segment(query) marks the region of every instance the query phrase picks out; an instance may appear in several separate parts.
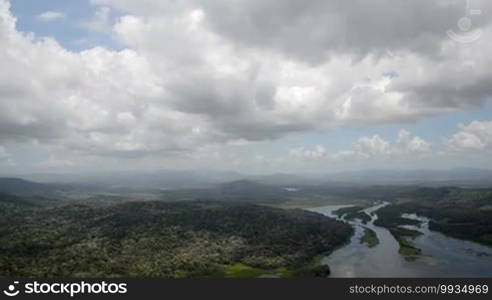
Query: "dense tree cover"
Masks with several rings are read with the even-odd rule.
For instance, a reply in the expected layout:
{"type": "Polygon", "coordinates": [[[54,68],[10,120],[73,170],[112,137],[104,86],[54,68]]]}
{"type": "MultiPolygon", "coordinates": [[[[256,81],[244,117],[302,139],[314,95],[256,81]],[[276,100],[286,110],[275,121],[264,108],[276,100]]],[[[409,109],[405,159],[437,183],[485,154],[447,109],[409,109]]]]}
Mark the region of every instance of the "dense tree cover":
{"type": "Polygon", "coordinates": [[[44,207],[53,205],[59,203],[59,199],[50,198],[43,196],[22,196],[4,193],[0,192],[0,214],[9,214],[15,211],[29,209],[29,208],[44,207]]]}
{"type": "Polygon", "coordinates": [[[339,217],[344,217],[345,220],[353,220],[358,219],[362,221],[365,224],[371,221],[372,218],[367,214],[363,211],[362,210],[366,207],[358,206],[353,206],[351,207],[347,207],[339,209],[333,212],[333,213],[339,217]]]}
{"type": "Polygon", "coordinates": [[[7,277],[25,276],[48,277],[118,277],[122,276],[139,277],[225,277],[230,266],[239,264],[263,270],[288,269],[293,276],[314,276],[327,273],[327,269],[313,264],[313,259],[318,255],[327,253],[348,241],[353,231],[349,225],[330,219],[318,214],[299,210],[285,210],[247,204],[229,204],[221,202],[193,202],[133,202],[102,206],[77,205],[19,210],[4,216],[0,222],[0,276],[7,277]]]}
{"type": "Polygon", "coordinates": [[[0,209],[4,211],[10,209],[8,208],[12,208],[20,206],[33,206],[30,202],[25,200],[20,197],[0,192],[0,209]]]}
{"type": "Polygon", "coordinates": [[[471,240],[488,245],[492,245],[492,189],[486,189],[438,188],[440,189],[421,188],[409,193],[405,194],[403,200],[397,202],[393,205],[384,208],[378,211],[379,219],[375,224],[389,228],[404,224],[414,225],[415,222],[410,220],[401,218],[401,214],[406,213],[416,213],[431,219],[430,225],[430,229],[439,231],[453,237],[471,240]]]}
{"type": "Polygon", "coordinates": [[[412,213],[413,208],[411,210],[408,204],[401,204],[399,205],[395,204],[392,205],[386,206],[382,208],[377,211],[378,219],[374,223],[375,225],[388,228],[395,228],[401,225],[420,225],[421,222],[401,217],[403,213],[412,213]],[[410,211],[405,210],[408,208],[410,211]]]}

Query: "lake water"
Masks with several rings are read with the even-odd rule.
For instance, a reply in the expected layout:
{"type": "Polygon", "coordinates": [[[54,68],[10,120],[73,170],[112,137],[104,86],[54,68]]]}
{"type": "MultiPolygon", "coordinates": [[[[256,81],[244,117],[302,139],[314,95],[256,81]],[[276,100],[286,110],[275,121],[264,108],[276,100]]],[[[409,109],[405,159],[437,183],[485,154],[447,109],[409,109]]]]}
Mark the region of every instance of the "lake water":
{"type": "MultiPolygon", "coordinates": [[[[324,262],[330,266],[332,277],[492,277],[492,248],[475,243],[451,238],[437,232],[430,231],[428,226],[429,220],[415,215],[402,215],[404,217],[421,221],[422,226],[404,226],[410,229],[417,230],[424,234],[412,241],[414,245],[422,250],[422,254],[416,261],[406,261],[403,256],[398,253],[399,247],[398,243],[387,229],[373,225],[377,218],[377,210],[389,203],[383,203],[363,210],[373,219],[366,224],[362,224],[359,220],[347,222],[355,228],[355,233],[352,237],[350,243],[335,251],[329,256],[324,258],[324,262]],[[359,242],[364,233],[364,227],[372,229],[377,235],[380,243],[372,248],[359,242]]],[[[333,212],[348,205],[328,206],[310,209],[310,211],[321,213],[329,217],[345,221],[343,217],[339,219],[333,212]]]]}

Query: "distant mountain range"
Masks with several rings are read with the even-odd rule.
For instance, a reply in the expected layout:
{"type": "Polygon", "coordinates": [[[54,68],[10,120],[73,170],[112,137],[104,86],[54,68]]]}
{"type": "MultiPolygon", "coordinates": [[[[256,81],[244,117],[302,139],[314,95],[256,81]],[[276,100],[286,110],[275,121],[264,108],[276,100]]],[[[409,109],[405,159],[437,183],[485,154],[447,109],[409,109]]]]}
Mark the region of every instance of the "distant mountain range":
{"type": "Polygon", "coordinates": [[[262,184],[254,181],[246,180],[240,180],[220,185],[219,190],[219,195],[226,198],[245,199],[249,200],[254,199],[260,202],[266,200],[266,199],[270,201],[279,200],[283,196],[289,192],[278,186],[274,186],[262,184]]]}
{"type": "Polygon", "coordinates": [[[43,173],[22,175],[22,179],[45,183],[55,183],[65,185],[83,185],[94,188],[127,189],[179,189],[202,188],[208,188],[223,183],[238,180],[245,178],[240,174],[235,172],[207,171],[171,171],[141,172],[109,172],[93,173],[71,174],[55,174],[43,173]]]}
{"type": "Polygon", "coordinates": [[[0,178],[0,192],[13,194],[24,193],[48,193],[56,191],[126,191],[208,189],[212,189],[222,194],[234,195],[280,195],[300,187],[351,187],[355,186],[384,185],[453,186],[492,186],[492,170],[478,169],[454,169],[450,170],[371,170],[326,174],[283,174],[261,175],[244,175],[235,172],[205,171],[170,171],[139,173],[105,173],[72,175],[74,174],[38,174],[26,175],[21,178],[0,178]]]}
{"type": "Polygon", "coordinates": [[[449,184],[466,185],[471,184],[492,185],[492,170],[483,169],[457,168],[448,170],[369,170],[349,172],[338,173],[327,175],[326,179],[333,181],[369,184],[381,184],[385,185],[402,184],[432,185],[439,184],[449,184]]]}

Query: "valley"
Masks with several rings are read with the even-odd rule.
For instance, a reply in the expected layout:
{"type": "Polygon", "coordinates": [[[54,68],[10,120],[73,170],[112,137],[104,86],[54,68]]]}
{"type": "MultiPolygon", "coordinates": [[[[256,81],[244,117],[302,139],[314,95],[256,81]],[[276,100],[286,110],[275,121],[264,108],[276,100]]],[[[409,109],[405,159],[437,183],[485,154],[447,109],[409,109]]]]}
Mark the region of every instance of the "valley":
{"type": "Polygon", "coordinates": [[[449,187],[334,185],[273,185],[245,180],[230,182],[205,188],[156,190],[134,189],[119,190],[75,184],[45,184],[9,179],[0,188],[0,277],[138,277],[185,278],[219,277],[236,278],[277,277],[283,278],[302,277],[450,277],[457,276],[476,277],[491,276],[492,258],[490,239],[492,228],[490,212],[492,188],[449,187]]]}

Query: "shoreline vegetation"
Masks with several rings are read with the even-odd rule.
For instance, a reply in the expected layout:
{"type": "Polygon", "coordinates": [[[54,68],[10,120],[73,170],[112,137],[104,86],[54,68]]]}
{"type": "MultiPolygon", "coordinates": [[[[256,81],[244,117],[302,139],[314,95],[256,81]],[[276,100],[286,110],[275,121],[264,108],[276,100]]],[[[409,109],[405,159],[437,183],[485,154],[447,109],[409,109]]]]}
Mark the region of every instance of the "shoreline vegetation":
{"type": "Polygon", "coordinates": [[[400,252],[408,260],[414,260],[423,252],[412,244],[412,240],[423,233],[405,228],[402,228],[406,225],[421,227],[421,221],[404,218],[402,214],[415,214],[429,219],[429,229],[453,238],[472,241],[492,248],[492,220],[489,209],[492,198],[492,189],[465,189],[449,187],[442,188],[420,188],[403,194],[393,200],[392,204],[379,210],[378,214],[379,218],[375,224],[389,229],[400,244],[400,252]]]}
{"type": "MultiPolygon", "coordinates": [[[[413,245],[412,240],[421,235],[421,232],[400,227],[406,225],[420,225],[420,221],[412,220],[395,215],[388,215],[386,210],[375,222],[376,226],[387,228],[398,243],[399,245],[399,253],[408,261],[414,261],[421,255],[422,251],[413,245]]],[[[338,209],[332,213],[339,218],[348,221],[359,220],[365,225],[373,219],[366,213],[362,210],[368,207],[368,206],[359,205],[338,209]]],[[[370,249],[376,246],[380,243],[376,233],[369,228],[364,226],[364,233],[360,238],[360,244],[366,244],[370,249]]]]}
{"type": "MultiPolygon", "coordinates": [[[[429,219],[429,229],[435,231],[442,233],[450,237],[476,242],[486,246],[492,247],[492,219],[490,216],[490,206],[492,202],[492,189],[466,189],[450,187],[434,188],[421,188],[405,194],[401,195],[394,200],[391,206],[384,208],[380,211],[392,219],[396,218],[404,213],[415,214],[425,217],[429,219]]],[[[404,225],[407,223],[401,222],[399,223],[404,225]]]]}
{"type": "Polygon", "coordinates": [[[392,235],[393,235],[399,244],[399,253],[404,256],[405,260],[409,261],[413,261],[417,259],[422,253],[421,249],[418,248],[413,245],[412,240],[423,234],[418,231],[406,229],[399,227],[389,229],[392,235]]]}
{"type": "Polygon", "coordinates": [[[413,245],[412,240],[423,234],[418,231],[405,228],[401,226],[420,226],[421,222],[417,220],[413,220],[401,217],[403,213],[394,205],[392,204],[382,208],[378,212],[378,218],[375,222],[376,226],[387,228],[399,244],[399,253],[408,261],[414,261],[421,255],[422,251],[413,245]]]}

